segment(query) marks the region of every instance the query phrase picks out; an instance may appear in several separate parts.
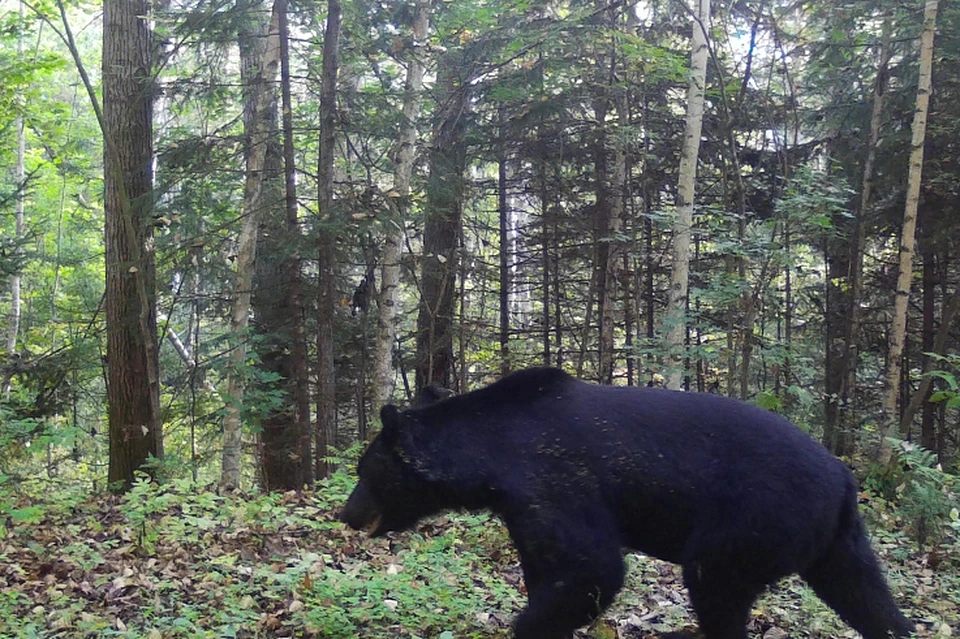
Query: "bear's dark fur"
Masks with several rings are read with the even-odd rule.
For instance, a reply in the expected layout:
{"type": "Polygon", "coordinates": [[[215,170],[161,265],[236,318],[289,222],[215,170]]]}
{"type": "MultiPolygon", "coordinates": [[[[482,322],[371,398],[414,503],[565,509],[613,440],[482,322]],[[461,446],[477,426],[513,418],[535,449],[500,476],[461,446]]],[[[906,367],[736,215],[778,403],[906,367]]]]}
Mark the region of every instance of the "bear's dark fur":
{"type": "Polygon", "coordinates": [[[751,605],[764,587],[792,573],[800,573],[820,597],[867,639],[907,636],[914,629],[891,598],[857,512],[857,489],[850,471],[811,438],[779,416],[741,402],[712,395],[586,384],[554,369],[533,369],[514,374],[484,389],[403,411],[388,405],[382,411],[383,429],[359,461],[359,482],[341,517],[350,526],[379,535],[413,526],[420,518],[445,509],[490,509],[503,519],[519,552],[529,596],[528,605],[514,624],[517,639],[564,639],[597,616],[621,588],[624,572],[621,550],[625,546],[680,565],[705,639],[743,639],[751,605]]]}

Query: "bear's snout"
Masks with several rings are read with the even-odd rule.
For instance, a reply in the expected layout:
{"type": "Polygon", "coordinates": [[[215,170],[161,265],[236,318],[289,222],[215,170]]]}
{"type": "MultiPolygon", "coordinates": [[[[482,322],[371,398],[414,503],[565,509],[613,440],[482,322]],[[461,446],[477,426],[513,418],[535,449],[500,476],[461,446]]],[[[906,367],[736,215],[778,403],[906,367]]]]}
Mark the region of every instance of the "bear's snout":
{"type": "Polygon", "coordinates": [[[363,530],[369,532],[379,525],[382,515],[378,502],[363,480],[361,480],[350,495],[340,515],[339,520],[355,530],[363,530]]]}

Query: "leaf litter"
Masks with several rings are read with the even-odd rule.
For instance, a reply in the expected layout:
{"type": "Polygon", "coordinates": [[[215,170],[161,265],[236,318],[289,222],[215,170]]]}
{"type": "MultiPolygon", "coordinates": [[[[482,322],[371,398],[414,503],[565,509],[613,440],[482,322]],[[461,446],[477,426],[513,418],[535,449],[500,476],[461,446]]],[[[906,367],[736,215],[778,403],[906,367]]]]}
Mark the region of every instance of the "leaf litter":
{"type": "MultiPolygon", "coordinates": [[[[182,484],[160,487],[142,482],[126,497],[98,496],[49,503],[21,496],[15,508],[28,514],[18,519],[0,510],[0,637],[144,637],[151,639],[182,637],[312,637],[509,638],[511,620],[524,604],[526,595],[518,560],[503,526],[486,514],[450,515],[428,520],[415,531],[372,540],[335,521],[348,486],[331,484],[328,490],[267,495],[221,495],[182,484]]],[[[645,639],[676,631],[695,637],[696,626],[677,567],[639,555],[629,555],[627,585],[605,617],[577,633],[578,638],[645,639]]],[[[905,536],[886,530],[874,543],[886,565],[895,595],[911,618],[920,622],[920,637],[950,637],[960,614],[960,561],[955,548],[940,549],[935,570],[927,556],[914,552],[905,536]]],[[[749,624],[750,637],[767,639],[794,637],[856,637],[796,578],[779,583],[758,601],[749,624]]]]}

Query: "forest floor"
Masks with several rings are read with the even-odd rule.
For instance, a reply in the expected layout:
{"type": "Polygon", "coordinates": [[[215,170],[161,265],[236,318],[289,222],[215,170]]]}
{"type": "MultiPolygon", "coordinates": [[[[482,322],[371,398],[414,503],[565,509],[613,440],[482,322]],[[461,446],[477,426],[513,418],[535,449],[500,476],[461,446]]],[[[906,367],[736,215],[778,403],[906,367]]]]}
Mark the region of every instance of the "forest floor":
{"type": "MultiPolygon", "coordinates": [[[[433,518],[414,531],[371,540],[334,520],[350,486],[350,478],[340,473],[315,492],[246,496],[199,492],[187,482],[173,482],[161,487],[141,481],[126,497],[89,496],[46,488],[44,499],[29,498],[24,491],[0,493],[0,638],[119,637],[155,639],[207,637],[439,638],[509,638],[510,621],[526,601],[518,560],[504,528],[486,513],[433,518]]],[[[908,616],[919,622],[920,637],[949,637],[960,628],[960,552],[955,545],[943,545],[934,552],[919,552],[886,502],[868,500],[864,503],[876,550],[886,565],[892,589],[908,616]]],[[[602,620],[578,633],[578,639],[651,638],[668,631],[696,627],[677,567],[631,554],[626,588],[602,620]]],[[[771,588],[755,605],[749,628],[751,638],[856,637],[796,578],[771,588]]]]}

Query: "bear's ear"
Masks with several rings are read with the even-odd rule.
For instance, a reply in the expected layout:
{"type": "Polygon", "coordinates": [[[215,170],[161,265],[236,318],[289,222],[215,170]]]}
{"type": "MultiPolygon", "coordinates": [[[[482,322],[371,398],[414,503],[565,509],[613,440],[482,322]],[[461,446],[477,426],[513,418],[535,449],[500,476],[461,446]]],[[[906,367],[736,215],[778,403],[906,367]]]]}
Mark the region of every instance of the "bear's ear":
{"type": "Polygon", "coordinates": [[[399,436],[400,420],[399,409],[392,404],[386,404],[381,409],[380,416],[382,427],[380,435],[386,445],[391,446],[397,441],[399,436]]]}
{"type": "Polygon", "coordinates": [[[451,397],[456,394],[448,389],[443,388],[434,384],[430,384],[422,388],[412,403],[412,407],[417,408],[425,407],[447,398],[451,397]]]}

